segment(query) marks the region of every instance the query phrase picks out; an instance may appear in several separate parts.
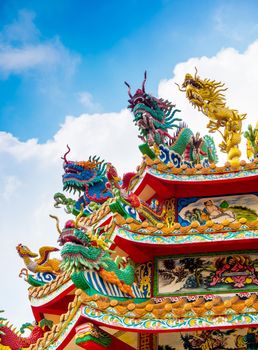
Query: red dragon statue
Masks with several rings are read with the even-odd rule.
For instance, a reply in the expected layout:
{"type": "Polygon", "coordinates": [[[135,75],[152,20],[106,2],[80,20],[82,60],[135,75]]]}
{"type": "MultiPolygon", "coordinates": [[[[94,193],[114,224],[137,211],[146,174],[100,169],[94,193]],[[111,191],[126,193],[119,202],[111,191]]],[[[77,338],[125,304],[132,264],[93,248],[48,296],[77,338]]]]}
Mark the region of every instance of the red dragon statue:
{"type": "Polygon", "coordinates": [[[29,323],[23,325],[18,333],[15,328],[8,323],[4,318],[0,318],[0,350],[15,350],[24,349],[28,348],[31,344],[35,344],[39,338],[42,338],[45,332],[49,330],[52,326],[52,322],[44,319],[40,321],[39,325],[33,325],[29,323]],[[31,331],[30,336],[26,337],[21,336],[25,329],[30,329],[31,331]]]}

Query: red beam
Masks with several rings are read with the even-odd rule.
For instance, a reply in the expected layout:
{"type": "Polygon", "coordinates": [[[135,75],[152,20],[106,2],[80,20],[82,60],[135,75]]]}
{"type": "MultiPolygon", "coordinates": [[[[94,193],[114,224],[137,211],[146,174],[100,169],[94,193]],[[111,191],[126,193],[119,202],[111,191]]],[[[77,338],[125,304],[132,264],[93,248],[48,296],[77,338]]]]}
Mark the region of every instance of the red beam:
{"type": "MultiPolygon", "coordinates": [[[[221,180],[206,181],[204,176],[202,181],[189,181],[167,180],[152,175],[147,173],[138,188],[136,189],[135,194],[139,195],[142,192],[146,185],[150,185],[157,193],[157,197],[163,198],[167,199],[173,197],[179,198],[186,197],[218,196],[221,195],[234,195],[241,194],[258,192],[258,175],[252,176],[247,176],[239,178],[228,178],[221,180]]],[[[189,179],[191,178],[189,175],[189,179]]]]}
{"type": "Polygon", "coordinates": [[[133,260],[137,263],[142,263],[152,259],[155,256],[177,255],[184,254],[184,255],[189,254],[207,252],[218,252],[239,250],[237,251],[246,250],[254,250],[258,249],[258,238],[252,239],[231,240],[227,241],[216,241],[216,234],[214,234],[214,241],[206,242],[200,242],[188,243],[165,245],[159,243],[155,244],[140,243],[136,241],[125,240],[127,239],[118,236],[115,237],[115,241],[119,247],[121,247],[127,254],[131,256],[133,260]]]}

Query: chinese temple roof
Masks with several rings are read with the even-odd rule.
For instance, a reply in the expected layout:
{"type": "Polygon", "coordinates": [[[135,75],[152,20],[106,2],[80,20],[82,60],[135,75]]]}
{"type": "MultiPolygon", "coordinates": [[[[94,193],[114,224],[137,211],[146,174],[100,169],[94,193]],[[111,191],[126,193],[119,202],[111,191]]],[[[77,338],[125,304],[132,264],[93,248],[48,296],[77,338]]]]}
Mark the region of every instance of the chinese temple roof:
{"type": "MultiPolygon", "coordinates": [[[[134,173],[127,173],[121,179],[113,165],[95,156],[85,161],[70,160],[70,146],[63,157],[63,190],[76,193],[73,199],[59,192],[54,197],[56,208],[64,207],[70,218],[61,226],[57,217],[53,216],[59,234],[58,243],[61,248],[61,260],[51,258],[50,254],[56,251],[55,247],[43,246],[36,254],[26,246],[19,244],[17,250],[25,265],[20,274],[30,284],[29,297],[32,309],[37,323],[47,319],[53,323],[52,327],[45,325],[37,337],[21,340],[27,342],[27,349],[76,349],[76,345],[86,348],[99,349],[135,349],[130,339],[123,343],[123,337],[112,331],[157,333],[168,332],[191,332],[195,330],[232,329],[258,326],[258,256],[256,252],[258,245],[258,154],[257,149],[258,129],[250,127],[245,133],[249,161],[241,160],[240,146],[242,131],[242,121],[247,116],[226,106],[223,83],[200,78],[196,72],[194,76],[187,74],[180,90],[186,93],[186,98],[208,118],[208,131],[220,133],[222,140],[219,146],[221,152],[226,153],[228,160],[224,165],[218,165],[218,157],[215,143],[211,136],[195,134],[176,116],[180,111],[170,102],[152,96],[145,91],[146,73],[141,87],[133,95],[128,82],[129,105],[142,142],[139,148],[143,155],[143,161],[134,173]]],[[[9,346],[11,350],[18,350],[0,333],[1,344],[9,346]]]]}

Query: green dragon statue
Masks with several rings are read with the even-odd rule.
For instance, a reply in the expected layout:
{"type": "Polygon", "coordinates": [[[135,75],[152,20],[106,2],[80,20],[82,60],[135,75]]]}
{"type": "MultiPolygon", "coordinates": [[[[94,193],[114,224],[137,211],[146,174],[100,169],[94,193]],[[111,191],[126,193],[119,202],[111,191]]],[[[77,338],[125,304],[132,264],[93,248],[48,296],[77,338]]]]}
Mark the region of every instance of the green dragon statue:
{"type": "Polygon", "coordinates": [[[147,77],[147,73],[145,70],[144,76],[144,80],[142,84],[142,89],[137,89],[136,93],[132,96],[130,86],[126,81],[125,83],[128,88],[128,94],[130,98],[128,101],[129,103],[128,109],[129,108],[133,111],[135,124],[138,126],[140,133],[139,137],[142,141],[147,142],[151,146],[155,144],[159,145],[165,143],[166,139],[170,139],[171,137],[168,133],[168,129],[175,128],[179,127],[174,122],[182,120],[178,118],[174,118],[175,113],[180,110],[174,109],[175,105],[170,102],[166,100],[156,98],[150,95],[145,92],[145,85],[147,77]]]}
{"type": "Polygon", "coordinates": [[[97,270],[101,278],[106,281],[117,285],[123,293],[133,296],[131,287],[134,281],[134,271],[135,269],[131,262],[123,262],[120,257],[115,261],[111,258],[110,253],[111,252],[108,248],[108,242],[101,237],[86,230],[88,229],[78,227],[78,221],[81,214],[79,214],[75,222],[71,220],[67,221],[63,230],[59,238],[59,242],[62,247],[61,254],[62,258],[61,269],[71,274],[72,280],[74,275],[79,272],[93,269],[97,270]]]}
{"type": "Polygon", "coordinates": [[[103,160],[101,161],[95,156],[90,158],[86,161],[77,161],[67,160],[67,156],[71,150],[68,145],[68,150],[63,157],[64,161],[63,168],[64,168],[63,181],[63,190],[76,193],[77,191],[79,195],[78,201],[67,197],[59,192],[54,195],[55,202],[54,206],[58,209],[60,205],[64,205],[66,212],[76,215],[80,212],[81,206],[82,204],[84,208],[83,215],[88,216],[109,198],[112,197],[112,193],[110,193],[106,187],[107,180],[106,175],[106,164],[103,160]]]}
{"type": "Polygon", "coordinates": [[[175,113],[181,111],[173,108],[176,106],[166,100],[156,98],[145,92],[145,85],[147,76],[145,72],[141,90],[139,88],[133,96],[131,90],[129,83],[125,82],[128,88],[128,92],[130,99],[128,108],[134,113],[134,123],[138,126],[140,133],[139,138],[145,143],[139,146],[141,152],[148,155],[153,159],[158,156],[162,162],[167,163],[171,162],[175,167],[179,167],[183,164],[187,164],[188,166],[192,167],[196,164],[200,163],[204,166],[208,166],[208,163],[212,162],[216,163],[218,159],[213,138],[209,136],[200,137],[199,132],[195,135],[184,123],[176,124],[182,120],[174,117],[175,113]],[[169,129],[177,129],[173,137],[168,132],[169,129]]]}
{"type": "Polygon", "coordinates": [[[246,151],[248,159],[252,161],[257,157],[258,157],[258,123],[256,123],[256,127],[254,128],[253,129],[252,125],[248,125],[248,130],[244,132],[244,137],[245,137],[247,142],[246,147],[246,151]]]}

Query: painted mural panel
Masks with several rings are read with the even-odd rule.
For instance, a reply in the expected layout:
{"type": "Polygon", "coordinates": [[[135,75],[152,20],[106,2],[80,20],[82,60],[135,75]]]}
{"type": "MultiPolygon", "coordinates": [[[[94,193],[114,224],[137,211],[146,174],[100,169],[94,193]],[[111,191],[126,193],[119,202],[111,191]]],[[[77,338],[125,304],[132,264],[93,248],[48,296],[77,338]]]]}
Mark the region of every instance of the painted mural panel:
{"type": "Polygon", "coordinates": [[[247,194],[235,196],[208,197],[202,198],[197,197],[191,198],[180,198],[178,201],[178,221],[183,227],[188,225],[192,222],[197,220],[202,226],[209,220],[219,223],[226,219],[230,222],[232,222],[241,218],[245,218],[249,221],[255,221],[258,217],[258,192],[253,194],[247,194]]]}
{"type": "Polygon", "coordinates": [[[158,334],[158,350],[219,350],[223,349],[238,350],[251,350],[258,349],[258,330],[254,328],[249,328],[249,329],[215,330],[207,331],[203,331],[188,333],[158,334]]]}
{"type": "Polygon", "coordinates": [[[258,254],[254,252],[243,252],[239,253],[233,252],[228,252],[227,254],[213,253],[213,255],[201,255],[162,257],[156,259],[155,276],[155,295],[161,296],[166,295],[209,294],[230,293],[240,291],[257,291],[258,285],[258,254]]]}

